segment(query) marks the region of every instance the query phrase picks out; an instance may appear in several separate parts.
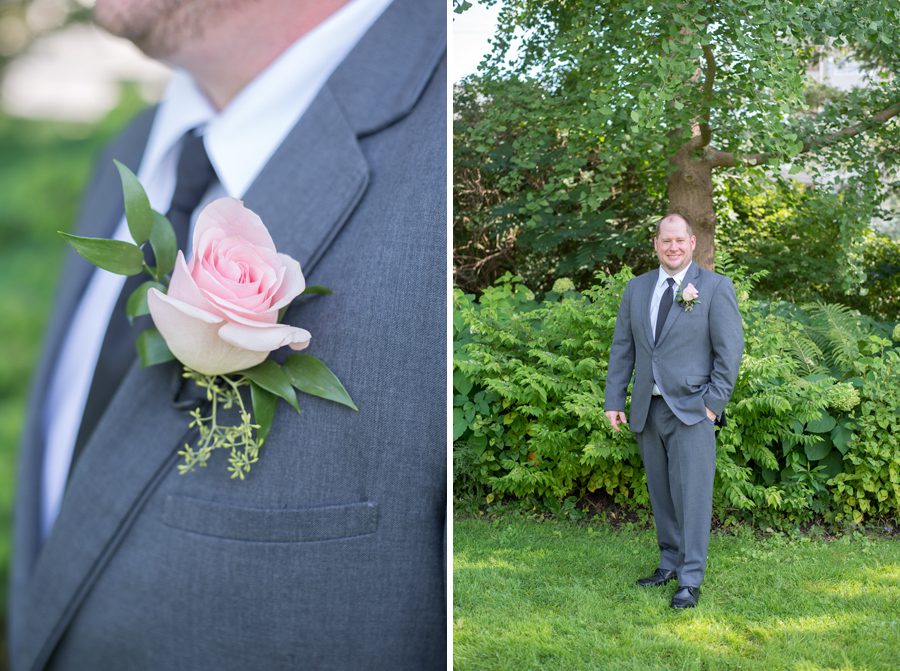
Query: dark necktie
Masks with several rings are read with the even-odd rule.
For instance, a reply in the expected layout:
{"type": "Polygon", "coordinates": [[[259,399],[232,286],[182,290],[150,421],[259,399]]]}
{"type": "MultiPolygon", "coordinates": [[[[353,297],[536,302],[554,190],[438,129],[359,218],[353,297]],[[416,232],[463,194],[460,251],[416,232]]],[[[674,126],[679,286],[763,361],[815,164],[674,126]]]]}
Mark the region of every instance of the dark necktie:
{"type": "MultiPolygon", "coordinates": [[[[83,448],[136,357],[135,342],[138,334],[151,324],[149,317],[140,317],[129,324],[125,310],[127,299],[138,286],[149,279],[146,275],[140,274],[127,279],[117,301],[107,328],[77,437],[71,463],[73,468],[83,448]]],[[[170,208],[166,215],[173,226],[179,249],[185,251],[192,214],[215,179],[215,173],[206,154],[202,138],[189,131],[183,138],[176,173],[176,185],[170,208]]],[[[149,264],[153,263],[152,252],[148,243],[145,248],[150,255],[149,264]]]]}
{"type": "Polygon", "coordinates": [[[659,338],[665,321],[674,301],[674,296],[673,289],[675,282],[674,278],[669,277],[666,281],[667,283],[667,288],[661,297],[658,309],[655,332],[655,343],[659,338]]]}

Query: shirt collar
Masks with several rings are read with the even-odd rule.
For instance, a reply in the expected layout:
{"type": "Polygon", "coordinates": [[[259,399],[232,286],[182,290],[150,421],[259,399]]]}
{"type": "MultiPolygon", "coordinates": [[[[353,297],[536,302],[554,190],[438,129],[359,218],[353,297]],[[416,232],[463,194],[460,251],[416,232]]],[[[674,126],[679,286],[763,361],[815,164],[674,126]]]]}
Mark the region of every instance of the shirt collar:
{"type": "Polygon", "coordinates": [[[393,0],[353,0],[301,38],[286,50],[249,84],[221,111],[217,112],[187,73],[178,70],[174,73],[154,123],[141,169],[142,179],[152,179],[153,174],[170,155],[184,133],[193,128],[199,128],[208,154],[226,194],[238,198],[242,197],[274,152],[297,122],[332,73],[389,4],[393,0]]]}
{"type": "Polygon", "coordinates": [[[657,289],[664,285],[669,277],[673,277],[675,280],[677,287],[681,285],[687,272],[690,268],[693,262],[691,261],[686,267],[673,276],[670,276],[660,265],[659,274],[656,286],[657,289]]]}

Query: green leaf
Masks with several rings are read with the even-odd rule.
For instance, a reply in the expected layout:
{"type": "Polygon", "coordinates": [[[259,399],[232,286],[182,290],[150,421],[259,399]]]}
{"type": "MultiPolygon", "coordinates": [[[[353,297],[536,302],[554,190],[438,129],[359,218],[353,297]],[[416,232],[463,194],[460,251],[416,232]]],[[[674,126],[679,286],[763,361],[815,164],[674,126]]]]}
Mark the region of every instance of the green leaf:
{"type": "Polygon", "coordinates": [[[823,412],[819,417],[807,423],[806,430],[812,433],[828,433],[836,426],[836,420],[828,414],[823,412]]]}
{"type": "Polygon", "coordinates": [[[819,465],[824,466],[825,473],[831,478],[843,471],[843,460],[841,454],[836,450],[831,450],[824,458],[819,461],[819,465]]]}
{"type": "Polygon", "coordinates": [[[470,379],[461,371],[458,370],[453,372],[453,386],[458,392],[464,396],[467,396],[471,390],[473,385],[470,379]]]}
{"type": "Polygon", "coordinates": [[[852,436],[852,432],[845,422],[839,422],[834,428],[831,433],[831,437],[834,444],[838,451],[843,455],[847,452],[849,440],[852,436]]]}
{"type": "Polygon", "coordinates": [[[804,144],[802,141],[798,141],[794,142],[788,142],[786,145],[786,151],[788,156],[791,157],[798,155],[802,151],[804,144]]]}
{"type": "Polygon", "coordinates": [[[333,291],[327,287],[320,285],[310,285],[305,288],[301,295],[329,295],[333,294],[333,291]]]}
{"type": "Polygon", "coordinates": [[[147,281],[135,289],[129,297],[126,304],[126,314],[130,323],[137,317],[149,314],[149,310],[147,300],[147,294],[150,288],[155,288],[163,293],[167,292],[165,286],[155,281],[147,281]]]}
{"type": "Polygon", "coordinates": [[[123,191],[126,220],[131,234],[136,244],[140,245],[147,241],[150,237],[153,225],[153,217],[148,198],[143,188],[138,180],[128,167],[118,161],[113,160],[120,175],[123,191]]]}
{"type": "Polygon", "coordinates": [[[259,425],[258,434],[258,438],[261,444],[266,439],[270,431],[273,421],[275,413],[277,401],[277,396],[266,390],[252,381],[251,383],[251,399],[253,408],[254,422],[259,425]]]}
{"type": "Polygon", "coordinates": [[[804,446],[804,451],[807,457],[811,461],[817,461],[823,459],[832,449],[830,441],[822,440],[815,444],[804,446]]]}
{"type": "Polygon", "coordinates": [[[95,265],[112,273],[131,276],[143,272],[144,260],[143,253],[139,247],[131,243],[122,241],[77,236],[60,231],[59,232],[80,255],[95,265]]]}
{"type": "Polygon", "coordinates": [[[173,227],[166,217],[156,211],[152,211],[153,222],[149,240],[154,253],[157,277],[161,277],[173,271],[177,255],[177,240],[173,227]]]}
{"type": "Polygon", "coordinates": [[[453,441],[455,441],[463,435],[468,427],[462,408],[456,407],[453,411],[453,441]]]}
{"type": "Polygon", "coordinates": [[[158,330],[154,328],[148,328],[137,336],[136,347],[140,360],[141,366],[145,368],[175,359],[158,330]]]}
{"type": "Polygon", "coordinates": [[[300,410],[295,392],[288,377],[282,367],[272,360],[267,360],[252,368],[239,372],[244,376],[267,391],[283,399],[299,413],[300,410]]]}
{"type": "Polygon", "coordinates": [[[295,388],[303,392],[342,404],[354,410],[359,410],[340,381],[321,360],[307,354],[295,354],[288,357],[284,363],[284,370],[295,388]]]}

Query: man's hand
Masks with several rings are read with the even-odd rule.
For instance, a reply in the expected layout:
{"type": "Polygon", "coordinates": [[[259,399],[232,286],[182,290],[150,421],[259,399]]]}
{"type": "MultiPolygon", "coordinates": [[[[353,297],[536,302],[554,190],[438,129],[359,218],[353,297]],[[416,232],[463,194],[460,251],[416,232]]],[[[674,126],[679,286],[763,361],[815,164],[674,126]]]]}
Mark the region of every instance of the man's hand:
{"type": "Polygon", "coordinates": [[[708,418],[711,422],[715,423],[717,419],[717,415],[707,407],[705,407],[706,413],[708,418]]]}
{"type": "Polygon", "coordinates": [[[616,432],[620,431],[620,424],[627,424],[627,418],[624,411],[604,411],[613,428],[616,432]]]}

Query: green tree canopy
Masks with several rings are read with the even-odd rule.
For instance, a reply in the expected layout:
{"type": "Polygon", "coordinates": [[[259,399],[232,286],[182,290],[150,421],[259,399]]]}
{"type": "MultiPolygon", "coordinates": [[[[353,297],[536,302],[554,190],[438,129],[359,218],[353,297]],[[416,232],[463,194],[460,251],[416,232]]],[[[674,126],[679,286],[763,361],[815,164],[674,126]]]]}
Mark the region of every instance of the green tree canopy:
{"type": "Polygon", "coordinates": [[[713,201],[714,177],[740,172],[778,171],[781,165],[809,172],[818,184],[855,191],[859,215],[842,218],[860,237],[889,190],[896,188],[896,158],[900,144],[900,128],[894,118],[900,111],[898,80],[899,0],[717,0],[636,0],[576,1],[506,0],[502,5],[492,51],[477,76],[464,84],[455,151],[491,179],[506,222],[525,236],[542,237],[548,250],[590,230],[598,240],[611,232],[621,236],[636,224],[629,217],[649,215],[654,207],[687,215],[698,237],[697,261],[713,266],[716,217],[713,201]],[[809,66],[826,57],[850,58],[865,74],[858,88],[842,91],[825,87],[806,76],[809,66]],[[629,192],[643,194],[646,206],[623,202],[629,192]]]}

